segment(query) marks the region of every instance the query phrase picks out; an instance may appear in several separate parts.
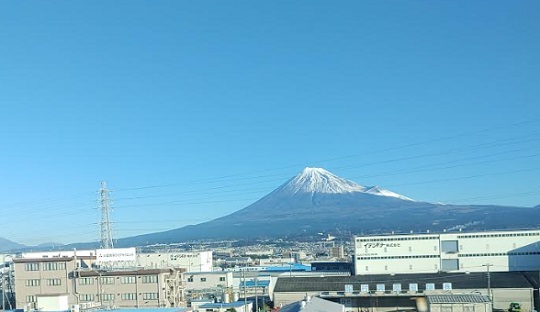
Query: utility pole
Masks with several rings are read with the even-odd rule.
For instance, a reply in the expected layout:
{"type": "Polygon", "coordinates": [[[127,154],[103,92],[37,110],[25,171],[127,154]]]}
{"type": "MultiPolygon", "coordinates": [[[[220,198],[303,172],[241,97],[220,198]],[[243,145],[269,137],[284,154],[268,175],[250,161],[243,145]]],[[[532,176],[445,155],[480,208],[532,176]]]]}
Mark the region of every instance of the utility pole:
{"type": "Polygon", "coordinates": [[[5,287],[6,287],[4,274],[2,273],[0,273],[1,274],[2,290],[2,311],[4,312],[5,310],[5,287]]]}
{"type": "Polygon", "coordinates": [[[108,194],[109,192],[106,186],[106,182],[102,180],[100,191],[100,198],[101,220],[101,248],[107,249],[114,248],[113,243],[111,225],[109,213],[110,208],[109,205],[109,198],[108,194]]]}
{"type": "Polygon", "coordinates": [[[487,264],[481,266],[485,266],[487,271],[487,285],[488,297],[490,301],[492,307],[493,309],[493,299],[491,289],[491,284],[490,267],[494,265],[492,264],[487,263],[487,264]]]}
{"type": "Polygon", "coordinates": [[[245,271],[246,270],[242,270],[242,274],[244,287],[243,286],[244,298],[244,309],[247,309],[247,305],[246,288],[245,271]]]}
{"type": "Polygon", "coordinates": [[[256,300],[255,304],[256,308],[255,311],[258,312],[259,312],[258,305],[258,294],[257,290],[258,284],[257,286],[258,278],[258,272],[257,274],[257,278],[256,276],[254,281],[255,287],[255,302],[256,300]]]}

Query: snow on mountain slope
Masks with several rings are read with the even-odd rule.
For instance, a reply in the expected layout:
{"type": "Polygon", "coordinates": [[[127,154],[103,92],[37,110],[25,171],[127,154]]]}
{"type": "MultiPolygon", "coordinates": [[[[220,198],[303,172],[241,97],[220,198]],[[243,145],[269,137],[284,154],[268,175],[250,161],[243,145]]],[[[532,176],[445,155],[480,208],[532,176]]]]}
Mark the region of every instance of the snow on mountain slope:
{"type": "Polygon", "coordinates": [[[374,186],[365,190],[365,193],[381,196],[393,197],[398,198],[403,200],[414,201],[414,200],[410,198],[393,192],[388,190],[383,189],[378,186],[374,186]]]}
{"type": "Polygon", "coordinates": [[[413,200],[407,197],[379,187],[378,186],[368,187],[360,185],[352,181],[341,178],[322,168],[313,168],[307,167],[299,174],[277,189],[275,192],[291,194],[308,193],[341,194],[359,192],[379,196],[392,197],[404,200],[413,201],[413,200]]]}
{"type": "Polygon", "coordinates": [[[306,167],[301,173],[290,180],[285,184],[279,188],[279,190],[294,194],[299,193],[311,193],[315,192],[322,193],[329,193],[333,194],[355,192],[363,192],[366,188],[348,180],[343,179],[321,168],[312,168],[306,167]]]}

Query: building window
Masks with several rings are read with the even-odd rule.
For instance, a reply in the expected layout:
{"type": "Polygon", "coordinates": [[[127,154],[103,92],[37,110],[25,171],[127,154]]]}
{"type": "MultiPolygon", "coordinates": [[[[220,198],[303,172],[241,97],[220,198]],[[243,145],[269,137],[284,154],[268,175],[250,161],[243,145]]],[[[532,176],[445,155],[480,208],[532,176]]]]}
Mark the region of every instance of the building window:
{"type": "Polygon", "coordinates": [[[408,248],[409,252],[412,252],[412,247],[410,245],[408,248]]]}
{"type": "Polygon", "coordinates": [[[101,295],[101,300],[104,301],[114,301],[114,294],[101,294],[100,297],[101,295]]]}
{"type": "Polygon", "coordinates": [[[109,284],[114,284],[114,277],[101,277],[101,283],[102,285],[109,284]]]}
{"type": "Polygon", "coordinates": [[[142,276],[142,283],[156,283],[158,282],[158,278],[157,275],[148,275],[146,276],[142,276]]]}
{"type": "Polygon", "coordinates": [[[137,296],[136,297],[136,293],[125,293],[121,294],[121,299],[124,300],[136,300],[137,296]]]}
{"type": "Polygon", "coordinates": [[[61,285],[61,279],[47,279],[46,281],[48,286],[57,286],[61,285]]]}
{"type": "Polygon", "coordinates": [[[388,266],[386,264],[384,268],[385,270],[386,272],[388,270],[388,266]]]}
{"type": "Polygon", "coordinates": [[[219,280],[220,282],[225,281],[225,277],[220,277],[219,280]]]}
{"type": "Polygon", "coordinates": [[[66,267],[65,262],[45,262],[47,263],[43,263],[43,270],[47,271],[58,270],[65,270],[66,267]]]}
{"type": "Polygon", "coordinates": [[[445,241],[441,241],[441,246],[442,252],[447,253],[457,253],[458,251],[458,241],[456,240],[447,240],[445,241]]]}
{"type": "Polygon", "coordinates": [[[79,285],[90,285],[94,284],[94,279],[90,277],[84,277],[79,279],[79,285]]]}
{"type": "Polygon", "coordinates": [[[57,270],[57,263],[55,262],[45,262],[47,263],[43,263],[43,270],[46,271],[57,270]]]}
{"type": "Polygon", "coordinates": [[[94,295],[92,294],[80,294],[80,297],[79,297],[81,301],[85,302],[89,302],[94,301],[94,295]]]}
{"type": "Polygon", "coordinates": [[[193,276],[190,276],[187,280],[187,282],[193,282],[193,276]]]}
{"type": "Polygon", "coordinates": [[[411,265],[409,265],[409,270],[413,270],[413,266],[411,265]]]}
{"type": "Polygon", "coordinates": [[[158,298],[158,293],[143,293],[143,300],[157,300],[158,298]]]}
{"type": "Polygon", "coordinates": [[[37,302],[37,296],[33,295],[28,295],[30,296],[26,296],[26,302],[33,303],[33,302],[37,302]]]}
{"type": "Polygon", "coordinates": [[[26,280],[25,283],[26,286],[39,286],[40,284],[40,279],[28,279],[30,280],[26,280]]]}
{"type": "Polygon", "coordinates": [[[365,271],[368,271],[369,267],[367,266],[365,266],[365,271]]]}
{"type": "Polygon", "coordinates": [[[136,277],[134,276],[122,276],[121,279],[121,283],[124,284],[132,284],[136,283],[136,277]]]}
{"type": "Polygon", "coordinates": [[[459,266],[459,262],[458,259],[443,259],[442,262],[442,268],[441,266],[442,271],[449,271],[458,270],[459,266]]]}
{"type": "Polygon", "coordinates": [[[31,262],[29,263],[25,263],[25,270],[28,271],[39,271],[39,263],[35,262],[31,262]]]}
{"type": "Polygon", "coordinates": [[[206,282],[206,278],[200,278],[201,283],[202,282],[206,282]]]}

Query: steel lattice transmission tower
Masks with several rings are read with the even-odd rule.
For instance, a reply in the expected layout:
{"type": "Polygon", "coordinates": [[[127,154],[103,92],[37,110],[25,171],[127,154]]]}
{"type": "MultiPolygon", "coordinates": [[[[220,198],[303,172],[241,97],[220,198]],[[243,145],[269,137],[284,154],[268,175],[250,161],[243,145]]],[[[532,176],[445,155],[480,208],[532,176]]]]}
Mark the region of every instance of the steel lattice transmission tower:
{"type": "Polygon", "coordinates": [[[109,192],[106,186],[106,182],[102,180],[100,191],[100,198],[101,220],[101,248],[107,249],[114,248],[113,243],[111,222],[110,219],[110,213],[109,198],[108,194],[109,192]]]}

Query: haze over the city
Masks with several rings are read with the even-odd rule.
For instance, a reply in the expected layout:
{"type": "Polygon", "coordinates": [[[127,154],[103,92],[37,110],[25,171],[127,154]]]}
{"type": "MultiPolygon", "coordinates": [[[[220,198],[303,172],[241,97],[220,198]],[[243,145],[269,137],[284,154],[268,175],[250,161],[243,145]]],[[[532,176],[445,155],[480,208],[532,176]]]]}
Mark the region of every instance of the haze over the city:
{"type": "Polygon", "coordinates": [[[250,205],[308,167],[321,167],[364,186],[378,186],[418,201],[454,204],[488,204],[532,207],[540,204],[540,66],[539,1],[392,1],[274,1],[270,2],[148,1],[107,1],[0,2],[0,146],[0,208],[3,220],[0,237],[24,244],[98,241],[100,217],[98,195],[101,181],[106,181],[111,197],[113,231],[115,238],[167,230],[224,216],[250,205]]]}

